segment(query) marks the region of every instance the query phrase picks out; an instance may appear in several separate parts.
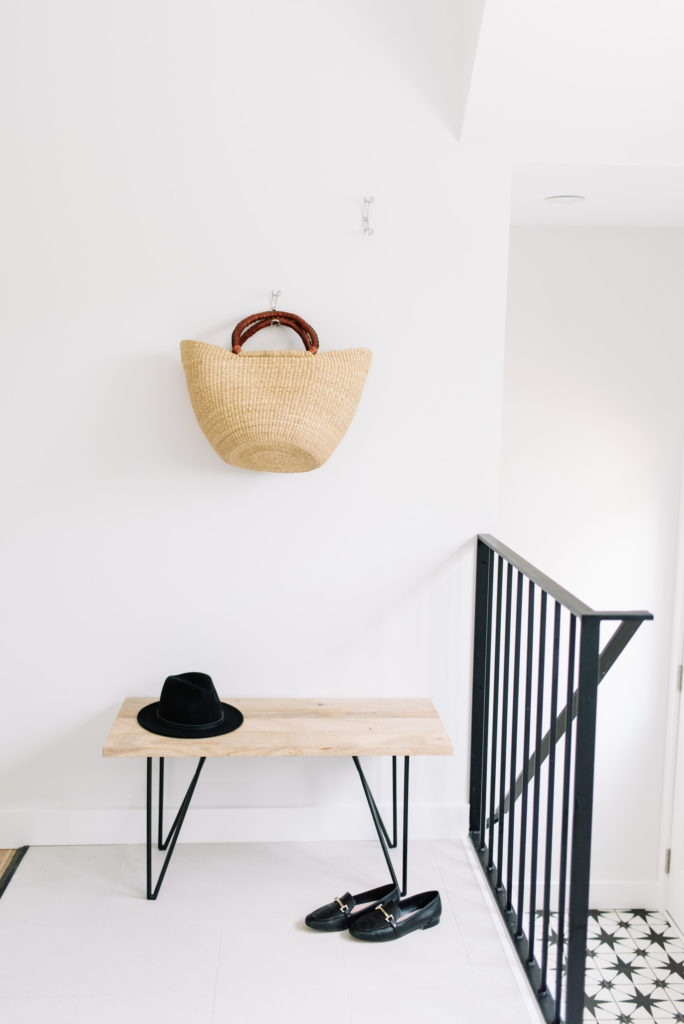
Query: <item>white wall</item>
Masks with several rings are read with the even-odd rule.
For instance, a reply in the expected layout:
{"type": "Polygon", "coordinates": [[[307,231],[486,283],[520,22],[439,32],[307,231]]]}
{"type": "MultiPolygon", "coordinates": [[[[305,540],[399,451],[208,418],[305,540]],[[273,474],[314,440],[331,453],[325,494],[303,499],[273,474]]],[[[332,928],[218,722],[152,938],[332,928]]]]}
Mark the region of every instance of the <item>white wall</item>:
{"type": "MultiPolygon", "coordinates": [[[[207,0],[127,0],[114,4],[30,0],[4,5],[0,57],[9,89],[3,116],[2,397],[4,488],[2,543],[3,708],[0,749],[0,844],[142,840],[143,764],[100,758],[102,741],[125,695],[157,695],[168,672],[208,670],[223,695],[430,695],[443,715],[457,751],[453,761],[418,762],[414,768],[415,834],[457,827],[466,799],[474,533],[493,526],[497,498],[509,175],[499,160],[456,142],[461,71],[459,10],[438,0],[218,3],[207,0]],[[273,287],[282,289],[281,307],[302,313],[318,329],[323,348],[369,345],[375,359],[356,420],[329,464],[310,475],[275,476],[236,470],[219,461],[193,419],[177,346],[187,336],[224,345],[236,320],[267,305],[273,287]],[[360,203],[374,194],[372,239],[361,235],[360,203]]],[[[211,762],[200,783],[187,839],[372,834],[351,763],[246,761],[211,762]]],[[[170,766],[171,791],[179,795],[189,765],[170,766]]]]}
{"type": "MultiPolygon", "coordinates": [[[[684,67],[680,58],[684,31],[684,12],[678,0],[655,0],[647,6],[640,0],[576,0],[571,4],[564,0],[487,0],[480,38],[477,73],[469,99],[464,128],[467,137],[505,139],[515,164],[580,165],[611,168],[619,180],[622,167],[661,168],[681,166],[684,161],[684,134],[671,129],[681,118],[681,98],[684,92],[684,67]]],[[[626,223],[632,214],[625,206],[626,223]]]]}
{"type": "Polygon", "coordinates": [[[498,533],[506,542],[596,609],[649,609],[656,620],[643,626],[600,687],[592,878],[597,900],[614,905],[656,905],[662,894],[661,815],[668,810],[663,805],[667,711],[672,687],[671,638],[684,422],[684,297],[681,286],[684,263],[684,232],[679,230],[595,229],[539,229],[519,227],[512,229],[504,393],[501,502],[498,533]]]}

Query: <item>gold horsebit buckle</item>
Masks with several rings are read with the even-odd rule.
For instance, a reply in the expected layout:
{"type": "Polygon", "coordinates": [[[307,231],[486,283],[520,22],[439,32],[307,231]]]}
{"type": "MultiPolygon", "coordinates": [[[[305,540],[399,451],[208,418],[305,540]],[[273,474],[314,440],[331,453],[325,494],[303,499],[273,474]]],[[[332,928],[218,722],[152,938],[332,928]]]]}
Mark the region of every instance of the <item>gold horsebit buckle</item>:
{"type": "Polygon", "coordinates": [[[389,923],[394,924],[394,917],[392,914],[388,914],[382,905],[380,903],[376,909],[382,912],[385,918],[389,923]]]}
{"type": "Polygon", "coordinates": [[[348,912],[348,908],[346,904],[344,904],[340,898],[335,898],[335,901],[339,904],[341,912],[345,913],[346,915],[348,912]]]}

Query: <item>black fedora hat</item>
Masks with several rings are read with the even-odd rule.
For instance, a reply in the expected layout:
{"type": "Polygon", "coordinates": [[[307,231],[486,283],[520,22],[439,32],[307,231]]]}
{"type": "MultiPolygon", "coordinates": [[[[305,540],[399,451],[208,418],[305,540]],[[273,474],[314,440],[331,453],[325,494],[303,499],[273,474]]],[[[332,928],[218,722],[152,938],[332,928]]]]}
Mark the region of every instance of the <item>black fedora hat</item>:
{"type": "Polygon", "coordinates": [[[139,711],[137,718],[140,725],[147,730],[160,735],[179,738],[202,738],[218,736],[236,730],[243,723],[243,714],[236,708],[220,701],[210,676],[200,672],[186,672],[167,677],[162,688],[160,700],[146,706],[139,711]]]}

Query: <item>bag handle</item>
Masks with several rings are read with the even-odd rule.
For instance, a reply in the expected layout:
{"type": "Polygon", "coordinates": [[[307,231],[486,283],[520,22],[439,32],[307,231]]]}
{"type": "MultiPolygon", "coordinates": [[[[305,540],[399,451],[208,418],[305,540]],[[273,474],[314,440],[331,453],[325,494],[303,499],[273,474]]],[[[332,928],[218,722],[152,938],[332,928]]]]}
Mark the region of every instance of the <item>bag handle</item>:
{"type": "Polygon", "coordinates": [[[239,355],[245,342],[260,330],[273,325],[280,325],[288,327],[297,333],[301,339],[307,351],[314,354],[318,351],[319,345],[318,337],[314,329],[301,317],[296,314],[272,310],[251,315],[238,322],[232,334],[232,352],[239,355]]]}

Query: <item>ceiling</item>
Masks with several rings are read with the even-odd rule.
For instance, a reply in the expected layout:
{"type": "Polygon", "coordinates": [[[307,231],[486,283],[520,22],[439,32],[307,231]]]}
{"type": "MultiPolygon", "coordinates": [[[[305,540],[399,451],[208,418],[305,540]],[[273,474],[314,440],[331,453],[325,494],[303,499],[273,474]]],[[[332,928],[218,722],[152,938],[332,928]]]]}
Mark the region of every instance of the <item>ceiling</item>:
{"type": "Polygon", "coordinates": [[[516,224],[588,226],[593,224],[620,226],[665,227],[684,226],[684,167],[653,167],[613,165],[519,164],[513,168],[512,195],[512,222],[516,224]],[[568,205],[545,200],[545,195],[585,195],[585,200],[568,205]]]}
{"type": "Polygon", "coordinates": [[[684,2],[678,0],[548,0],[486,0],[461,139],[496,147],[513,165],[512,219],[514,223],[684,226],[684,2]],[[561,193],[585,194],[586,200],[568,206],[545,202],[544,196],[561,193]]]}

